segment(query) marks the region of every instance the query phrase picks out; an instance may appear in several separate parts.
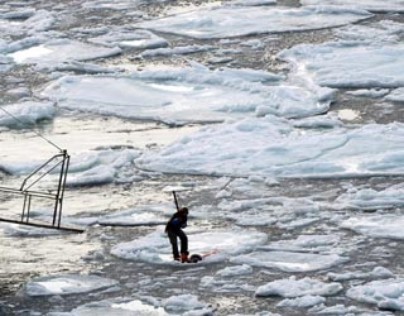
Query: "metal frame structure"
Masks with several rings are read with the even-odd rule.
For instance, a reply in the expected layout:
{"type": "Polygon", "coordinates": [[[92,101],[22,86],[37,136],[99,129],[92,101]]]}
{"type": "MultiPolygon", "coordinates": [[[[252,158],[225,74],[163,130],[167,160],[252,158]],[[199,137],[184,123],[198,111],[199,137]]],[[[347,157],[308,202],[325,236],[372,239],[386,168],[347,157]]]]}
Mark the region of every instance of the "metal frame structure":
{"type": "Polygon", "coordinates": [[[22,207],[21,219],[17,220],[2,218],[0,216],[0,221],[24,225],[75,232],[80,233],[85,231],[81,229],[65,227],[61,226],[63,200],[66,184],[67,175],[70,161],[70,157],[65,149],[60,152],[49,159],[43,164],[36,169],[24,179],[19,189],[15,189],[6,187],[0,187],[0,192],[22,195],[24,200],[22,207]],[[44,198],[54,200],[54,205],[52,223],[48,224],[38,223],[30,221],[30,214],[33,197],[40,198],[44,198]],[[31,190],[32,187],[58,167],[60,168],[58,183],[56,193],[31,190]]]}

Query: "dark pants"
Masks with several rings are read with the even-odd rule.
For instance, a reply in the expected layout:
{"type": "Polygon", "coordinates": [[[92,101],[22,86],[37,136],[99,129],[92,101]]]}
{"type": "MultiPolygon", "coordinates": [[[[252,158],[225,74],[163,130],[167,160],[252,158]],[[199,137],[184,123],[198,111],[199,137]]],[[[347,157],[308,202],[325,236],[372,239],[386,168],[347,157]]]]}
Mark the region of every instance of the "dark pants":
{"type": "Polygon", "coordinates": [[[174,259],[176,259],[180,258],[179,252],[178,251],[178,245],[177,238],[179,238],[181,243],[181,254],[188,254],[188,239],[185,233],[180,229],[176,230],[168,230],[168,237],[172,246],[172,251],[174,259]]]}

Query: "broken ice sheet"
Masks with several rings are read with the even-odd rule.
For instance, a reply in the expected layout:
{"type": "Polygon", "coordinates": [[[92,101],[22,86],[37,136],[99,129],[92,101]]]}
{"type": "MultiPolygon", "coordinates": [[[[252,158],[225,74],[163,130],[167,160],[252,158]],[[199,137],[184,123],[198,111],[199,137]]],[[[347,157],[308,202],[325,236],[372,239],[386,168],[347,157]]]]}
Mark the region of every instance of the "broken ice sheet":
{"type": "Polygon", "coordinates": [[[328,283],[307,277],[301,279],[297,279],[292,276],[291,278],[285,279],[276,280],[268,283],[257,288],[255,295],[259,297],[277,296],[289,298],[302,297],[308,295],[332,296],[340,292],[343,288],[341,284],[336,282],[328,283]]]}
{"type": "MultiPolygon", "coordinates": [[[[213,262],[222,261],[232,255],[248,251],[266,242],[267,238],[266,234],[253,230],[231,229],[233,230],[212,230],[208,232],[187,232],[190,248],[189,250],[191,254],[195,253],[200,254],[211,254],[203,260],[205,262],[213,262]]],[[[150,234],[130,242],[120,243],[112,248],[111,253],[116,256],[124,259],[148,262],[158,264],[175,264],[172,259],[171,248],[167,237],[161,228],[150,234]]]]}
{"type": "Polygon", "coordinates": [[[404,215],[382,214],[384,215],[360,216],[353,216],[346,220],[341,223],[341,227],[350,229],[359,233],[375,238],[382,238],[404,240],[404,232],[403,228],[404,222],[404,215]]]}
{"type": "Polygon", "coordinates": [[[278,269],[285,272],[307,272],[327,269],[333,266],[347,262],[350,259],[335,254],[327,255],[291,252],[273,251],[257,251],[249,254],[241,255],[230,258],[230,262],[241,264],[247,264],[256,267],[261,267],[278,269]]]}
{"type": "Polygon", "coordinates": [[[298,45],[290,49],[283,51],[278,55],[280,59],[288,61],[294,65],[295,75],[304,78],[310,78],[319,85],[336,88],[392,88],[404,86],[404,74],[401,70],[404,66],[404,44],[370,45],[361,45],[360,40],[356,43],[340,41],[342,42],[331,42],[319,45],[307,44],[298,45]]]}
{"type": "Polygon", "coordinates": [[[290,117],[303,117],[326,112],[329,108],[331,100],[329,89],[315,88],[311,91],[303,87],[294,86],[279,81],[281,77],[268,72],[245,69],[236,71],[226,68],[212,71],[200,65],[195,64],[191,67],[151,68],[126,75],[121,74],[105,76],[65,76],[48,85],[40,94],[41,97],[47,97],[56,101],[60,107],[105,115],[112,115],[128,118],[155,120],[170,123],[215,122],[221,122],[229,118],[241,118],[247,115],[258,116],[263,116],[270,113],[281,116],[290,117]]]}
{"type": "Polygon", "coordinates": [[[64,295],[84,293],[105,289],[117,285],[118,281],[113,280],[92,275],[80,275],[70,274],[72,275],[49,276],[36,278],[26,284],[23,291],[29,296],[39,296],[60,295],[64,295]]]}
{"type": "Polygon", "coordinates": [[[353,2],[349,0],[300,0],[301,5],[332,5],[344,7],[355,7],[379,13],[381,12],[385,13],[389,12],[404,13],[404,0],[390,0],[382,2],[378,0],[365,0],[357,1],[353,2]]]}
{"type": "Polygon", "coordinates": [[[281,177],[330,177],[369,175],[399,175],[404,174],[404,166],[401,161],[404,154],[402,143],[404,136],[404,125],[400,123],[395,123],[384,125],[371,124],[356,128],[342,128],[330,130],[307,130],[303,133],[291,126],[289,122],[270,116],[260,119],[248,119],[236,122],[206,127],[197,132],[182,139],[158,152],[145,155],[136,160],[137,165],[150,170],[165,172],[242,176],[281,177]]]}
{"type": "Polygon", "coordinates": [[[159,19],[142,22],[135,25],[135,26],[146,29],[204,39],[233,37],[244,36],[254,34],[286,32],[319,29],[338,26],[368,18],[372,15],[366,11],[361,10],[321,6],[295,9],[275,8],[264,6],[245,7],[237,6],[224,7],[196,10],[159,19]]]}
{"type": "Polygon", "coordinates": [[[8,55],[13,58],[16,63],[23,64],[35,64],[42,68],[51,68],[56,66],[61,63],[69,61],[85,61],[100,58],[110,57],[121,53],[121,49],[116,47],[112,48],[103,47],[66,39],[54,39],[56,40],[51,40],[43,44],[20,50],[8,55]]]}
{"type": "Polygon", "coordinates": [[[397,311],[404,311],[404,279],[397,278],[399,279],[393,279],[378,281],[374,281],[361,285],[350,288],[347,292],[347,296],[350,298],[358,301],[375,305],[379,308],[382,309],[397,311]]]}

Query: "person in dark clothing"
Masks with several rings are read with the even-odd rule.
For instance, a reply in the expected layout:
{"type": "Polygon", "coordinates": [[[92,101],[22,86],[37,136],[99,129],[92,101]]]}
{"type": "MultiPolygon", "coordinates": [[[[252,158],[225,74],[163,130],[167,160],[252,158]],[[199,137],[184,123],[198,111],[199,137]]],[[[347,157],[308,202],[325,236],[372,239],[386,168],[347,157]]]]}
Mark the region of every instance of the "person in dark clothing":
{"type": "Polygon", "coordinates": [[[184,263],[188,261],[188,239],[182,228],[185,228],[187,226],[188,208],[183,207],[176,212],[176,213],[172,215],[166,226],[165,231],[167,233],[172,247],[172,251],[174,260],[180,261],[184,263]],[[181,245],[180,254],[178,250],[178,245],[177,238],[181,239],[180,240],[181,245]]]}

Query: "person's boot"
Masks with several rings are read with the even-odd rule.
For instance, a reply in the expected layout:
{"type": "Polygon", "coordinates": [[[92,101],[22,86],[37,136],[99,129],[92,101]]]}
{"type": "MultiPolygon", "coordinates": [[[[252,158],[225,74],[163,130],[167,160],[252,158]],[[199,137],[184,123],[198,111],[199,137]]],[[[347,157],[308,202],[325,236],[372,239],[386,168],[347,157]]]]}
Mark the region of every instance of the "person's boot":
{"type": "Polygon", "coordinates": [[[181,262],[183,263],[187,263],[189,262],[188,255],[187,253],[182,253],[181,256],[181,262]]]}
{"type": "Polygon", "coordinates": [[[181,261],[181,257],[177,256],[179,257],[174,257],[174,260],[177,261],[181,261]]]}

